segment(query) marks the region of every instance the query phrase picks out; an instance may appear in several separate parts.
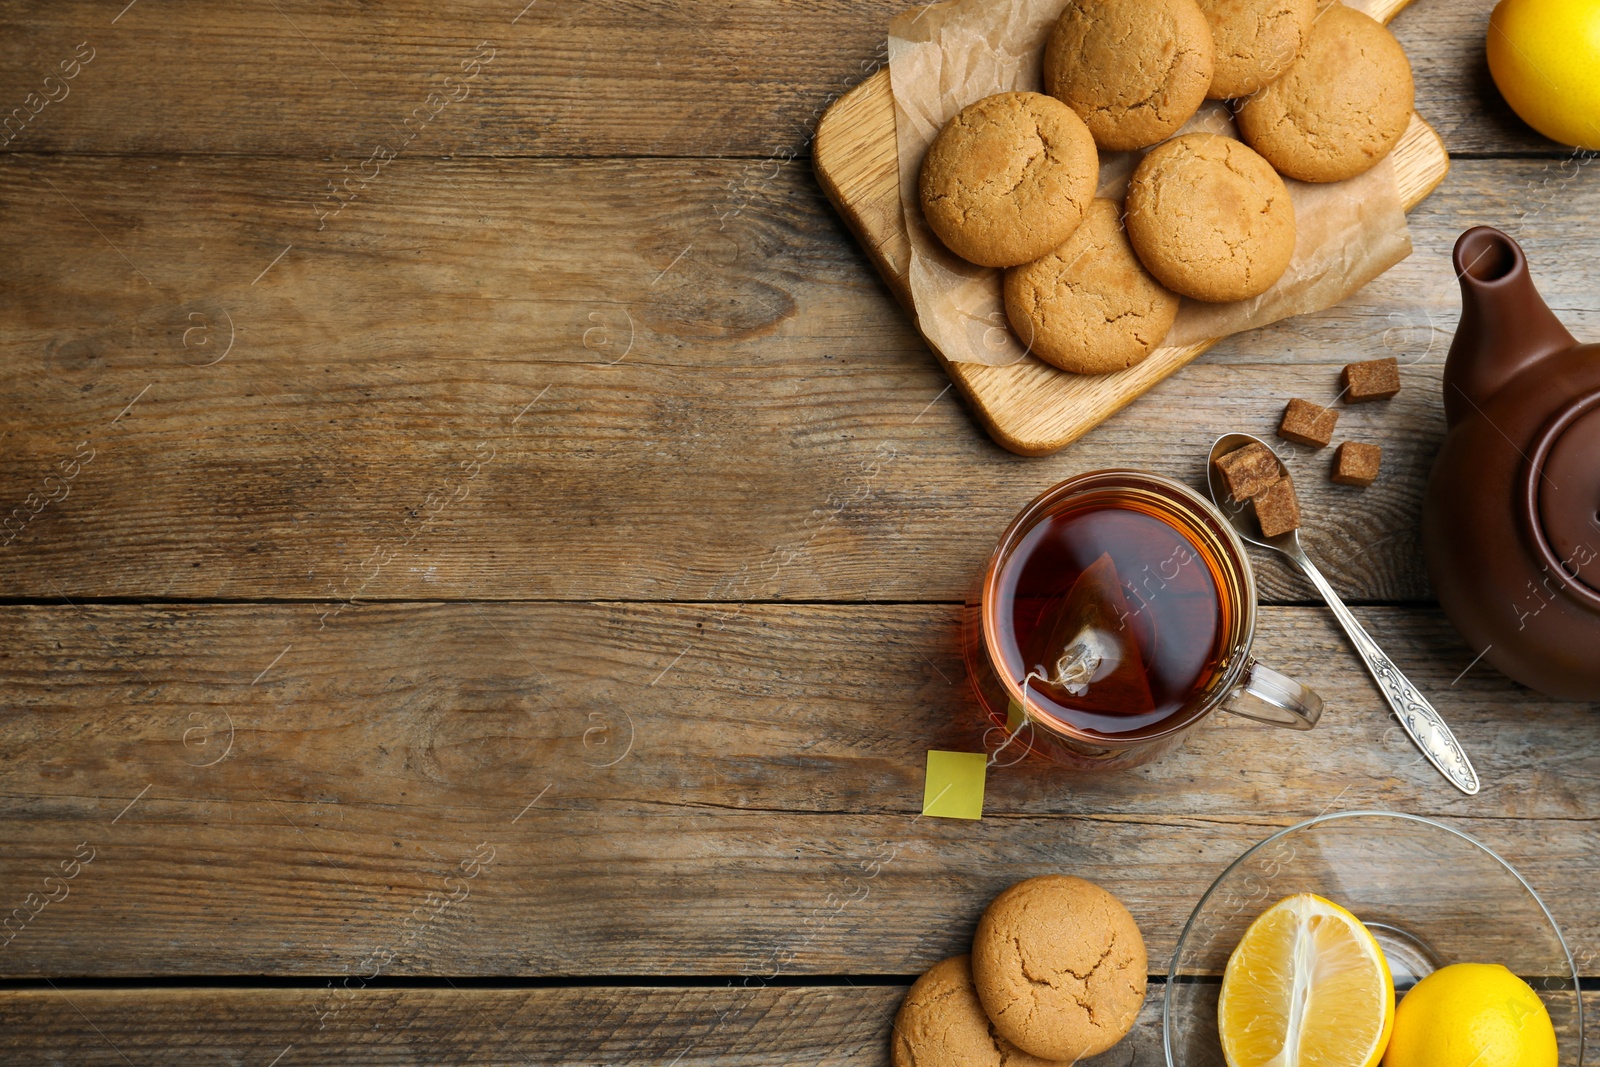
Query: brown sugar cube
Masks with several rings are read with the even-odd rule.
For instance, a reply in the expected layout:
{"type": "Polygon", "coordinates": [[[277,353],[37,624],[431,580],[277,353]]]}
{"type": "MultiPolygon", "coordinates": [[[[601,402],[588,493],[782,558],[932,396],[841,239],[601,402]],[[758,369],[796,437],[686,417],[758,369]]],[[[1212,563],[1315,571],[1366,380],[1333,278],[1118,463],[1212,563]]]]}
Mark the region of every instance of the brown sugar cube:
{"type": "Polygon", "coordinates": [[[1400,382],[1397,359],[1391,357],[1346,365],[1342,373],[1343,397],[1347,403],[1358,403],[1392,398],[1400,391],[1400,382]]]}
{"type": "Polygon", "coordinates": [[[1222,477],[1233,500],[1241,503],[1258,494],[1282,477],[1282,469],[1277,457],[1266,447],[1258,443],[1252,443],[1219,457],[1214,465],[1222,477]]]}
{"type": "Polygon", "coordinates": [[[1277,436],[1293,442],[1317,448],[1325,447],[1330,443],[1338,418],[1338,413],[1331,409],[1322,407],[1300,398],[1293,398],[1287,405],[1277,430],[1277,436]]]}
{"type": "Polygon", "coordinates": [[[1341,443],[1335,454],[1331,480],[1335,483],[1365,488],[1373,483],[1379,474],[1382,451],[1381,446],[1347,441],[1341,443]]]}
{"type": "Polygon", "coordinates": [[[1252,504],[1264,538],[1270,539],[1297,529],[1301,523],[1297,499],[1290,478],[1283,477],[1252,499],[1252,504]]]}

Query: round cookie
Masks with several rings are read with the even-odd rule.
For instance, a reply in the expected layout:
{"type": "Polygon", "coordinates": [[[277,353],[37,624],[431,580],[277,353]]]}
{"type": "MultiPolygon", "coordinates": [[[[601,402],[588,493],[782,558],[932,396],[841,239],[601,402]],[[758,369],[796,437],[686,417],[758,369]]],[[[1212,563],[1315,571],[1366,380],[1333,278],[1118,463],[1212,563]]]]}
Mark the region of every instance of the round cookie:
{"type": "Polygon", "coordinates": [[[1311,30],[1317,11],[1317,0],[1197,0],[1211,27],[1215,48],[1215,67],[1208,95],[1215,99],[1239,98],[1257,92],[1284,73],[1295,60],[1311,30]]]}
{"type": "Polygon", "coordinates": [[[891,1041],[891,1060],[893,1067],[1058,1067],[1057,1063],[1030,1056],[993,1032],[973,985],[968,956],[964,955],[942,960],[923,974],[909,990],[896,1016],[891,1041]]]}
{"type": "Polygon", "coordinates": [[[966,107],[951,120],[929,146],[920,170],[920,195],[925,218],[938,237],[957,255],[985,267],[1006,267],[1030,261],[1058,246],[1078,226],[1093,195],[1098,176],[1098,156],[1091,136],[1079,116],[1059,101],[1038,93],[1012,92],[993,95],[966,107]]]}
{"type": "Polygon", "coordinates": [[[1219,302],[1250,298],[1270,288],[1285,272],[1294,251],[1296,235],[1293,207],[1284,183],[1268,162],[1242,142],[1214,134],[1198,133],[1175,138],[1148,153],[1133,174],[1127,194],[1125,223],[1130,240],[1143,265],[1167,288],[1196,300],[1219,302]]]}
{"type": "Polygon", "coordinates": [[[1069,1060],[1096,1055],[1114,1046],[1133,1026],[1145,997],[1147,960],[1143,938],[1132,916],[1115,896],[1090,882],[1070,876],[1050,875],[1023,880],[998,895],[981,918],[974,938],[971,966],[978,995],[996,1031],[1024,1051],[1050,1059],[1069,1060]]]}
{"type": "Polygon", "coordinates": [[[1366,172],[1393,149],[1411,122],[1414,88],[1410,66],[1400,44],[1384,26],[1366,14],[1334,1],[1318,15],[1302,53],[1281,77],[1245,102],[1236,115],[1241,136],[1284,175],[1310,182],[1336,182],[1366,172]]]}
{"type": "Polygon", "coordinates": [[[1161,141],[1179,129],[1203,103],[1213,74],[1214,46],[1208,21],[1194,0],[1069,0],[1046,43],[1043,68],[1046,91],[1066,103],[1083,118],[1100,149],[1118,151],[1138,149],[1161,141]]]}
{"type": "Polygon", "coordinates": [[[1012,329],[1034,355],[1061,369],[1080,374],[1100,374],[1124,369],[1143,360],[1164,338],[1177,313],[1181,301],[1148,273],[1134,252],[1122,227],[1120,204],[1104,198],[1093,200],[1082,224],[1059,248],[1030,263],[1007,270],[1004,281],[1005,306],[1012,329]]]}

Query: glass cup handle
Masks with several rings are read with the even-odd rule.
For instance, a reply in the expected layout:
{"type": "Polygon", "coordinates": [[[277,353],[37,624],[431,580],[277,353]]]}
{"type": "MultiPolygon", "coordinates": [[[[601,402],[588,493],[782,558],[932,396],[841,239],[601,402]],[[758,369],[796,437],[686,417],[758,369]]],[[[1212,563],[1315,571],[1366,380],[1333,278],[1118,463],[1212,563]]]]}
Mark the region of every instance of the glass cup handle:
{"type": "Polygon", "coordinates": [[[1315,726],[1323,711],[1323,701],[1314,691],[1279,673],[1263,666],[1252,658],[1247,661],[1242,681],[1222,701],[1223,708],[1232,713],[1257,721],[1298,730],[1309,730],[1315,726]]]}

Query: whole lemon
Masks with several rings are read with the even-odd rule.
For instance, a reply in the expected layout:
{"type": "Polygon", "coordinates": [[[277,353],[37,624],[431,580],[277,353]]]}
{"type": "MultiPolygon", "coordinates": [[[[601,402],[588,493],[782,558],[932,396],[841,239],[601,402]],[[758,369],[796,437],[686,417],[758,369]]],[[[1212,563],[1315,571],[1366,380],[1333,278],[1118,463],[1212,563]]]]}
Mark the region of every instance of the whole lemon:
{"type": "Polygon", "coordinates": [[[1490,71],[1503,96],[1520,117],[1539,132],[1562,143],[1589,150],[1600,150],[1600,5],[1590,0],[1500,0],[1490,19],[1487,40],[1487,54],[1490,71]]]}
{"type": "Polygon", "coordinates": [[[1557,1067],[1558,1042],[1548,1012],[1536,992],[1506,967],[1496,964],[1462,963],[1444,967],[1421,980],[1404,997],[1397,1008],[1392,1035],[1382,1062],[1387,1067],[1557,1067]]]}

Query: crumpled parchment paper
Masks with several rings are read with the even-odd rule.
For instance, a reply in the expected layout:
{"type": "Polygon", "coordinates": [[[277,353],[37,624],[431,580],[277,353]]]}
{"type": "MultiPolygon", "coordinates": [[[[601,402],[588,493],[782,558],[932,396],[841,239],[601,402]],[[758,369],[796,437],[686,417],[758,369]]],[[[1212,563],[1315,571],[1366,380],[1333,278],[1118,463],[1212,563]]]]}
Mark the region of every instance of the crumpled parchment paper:
{"type": "MultiPolygon", "coordinates": [[[[1042,47],[1064,4],[1064,0],[951,0],[905,12],[890,23],[890,77],[895,106],[901,196],[910,245],[909,280],[919,327],[930,342],[951,361],[1007,365],[1029,357],[1007,325],[1001,287],[1002,271],[970,264],[947,250],[925,223],[918,198],[918,174],[926,148],[945,123],[964,106],[997,92],[1042,90],[1042,47]]],[[[1295,210],[1298,242],[1286,273],[1270,290],[1250,300],[1215,305],[1186,298],[1162,347],[1174,347],[1217,338],[1334,305],[1411,253],[1411,241],[1390,158],[1360,176],[1340,183],[1312,184],[1285,178],[1295,210]]],[[[1101,153],[1098,195],[1120,199],[1142,153],[1101,153]]],[[[1208,102],[1180,132],[1208,131],[1238,137],[1228,108],[1219,102],[1208,102]]]]}

